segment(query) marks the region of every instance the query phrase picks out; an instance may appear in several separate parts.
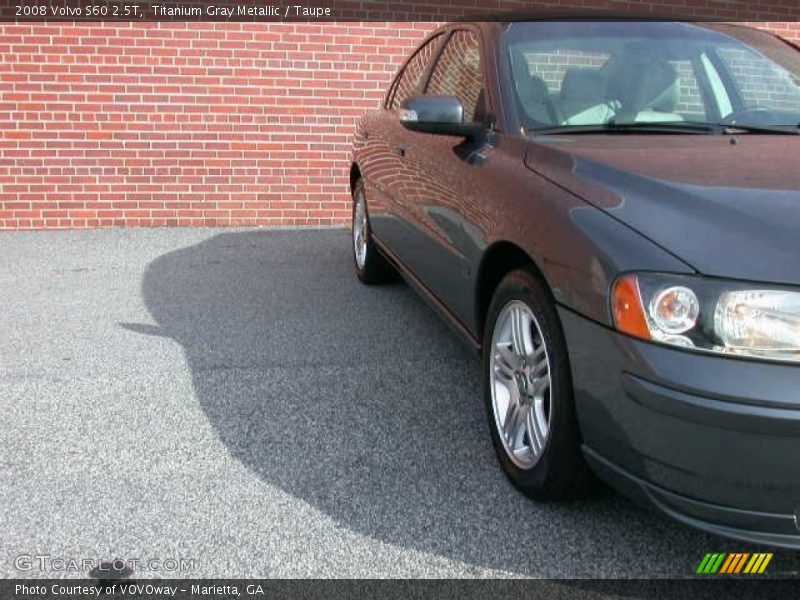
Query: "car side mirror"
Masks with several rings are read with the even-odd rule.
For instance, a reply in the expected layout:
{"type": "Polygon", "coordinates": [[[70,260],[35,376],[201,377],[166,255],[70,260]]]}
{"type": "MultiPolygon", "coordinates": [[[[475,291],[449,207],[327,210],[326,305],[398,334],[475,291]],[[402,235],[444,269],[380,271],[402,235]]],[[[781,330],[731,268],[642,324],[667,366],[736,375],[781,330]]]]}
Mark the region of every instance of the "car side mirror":
{"type": "Polygon", "coordinates": [[[472,122],[464,123],[464,109],[460,100],[456,96],[442,95],[421,95],[412,97],[404,102],[399,112],[399,119],[403,126],[412,131],[440,135],[463,137],[472,139],[484,134],[487,128],[485,124],[472,122]]]}

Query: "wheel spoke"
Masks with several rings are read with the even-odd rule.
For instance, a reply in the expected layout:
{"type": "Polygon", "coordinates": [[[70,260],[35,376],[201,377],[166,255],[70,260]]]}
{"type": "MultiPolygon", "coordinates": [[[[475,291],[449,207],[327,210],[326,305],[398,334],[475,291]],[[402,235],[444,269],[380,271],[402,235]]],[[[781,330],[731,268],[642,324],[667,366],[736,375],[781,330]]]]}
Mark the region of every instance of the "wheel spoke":
{"type": "Polygon", "coordinates": [[[519,436],[521,425],[525,422],[526,416],[524,407],[520,404],[514,394],[509,404],[505,417],[504,426],[504,430],[506,441],[512,449],[516,446],[516,441],[519,436]]]}
{"type": "Polygon", "coordinates": [[[530,372],[532,377],[540,377],[547,373],[548,369],[548,360],[546,356],[539,362],[534,364],[530,372]]]}
{"type": "Polygon", "coordinates": [[[514,351],[520,358],[524,358],[528,356],[530,346],[528,342],[530,338],[530,323],[526,314],[521,308],[515,307],[511,312],[511,323],[512,343],[514,351]]]}
{"type": "Polygon", "coordinates": [[[532,395],[536,398],[540,398],[549,387],[550,385],[550,379],[549,374],[534,380],[533,384],[532,395]]]}
{"type": "Polygon", "coordinates": [[[515,355],[507,345],[501,344],[496,345],[495,362],[495,372],[505,380],[513,382],[514,378],[514,373],[517,361],[515,355]]]}
{"type": "Polygon", "coordinates": [[[532,442],[531,445],[535,458],[543,452],[545,443],[546,442],[549,430],[544,413],[534,404],[529,411],[527,424],[530,438],[532,442]]]}
{"type": "Polygon", "coordinates": [[[542,452],[544,444],[544,437],[539,429],[537,425],[537,418],[535,410],[529,410],[527,420],[527,428],[532,454],[536,457],[542,452]]]}
{"type": "Polygon", "coordinates": [[[535,425],[542,439],[546,439],[549,433],[549,423],[544,409],[545,403],[544,398],[535,400],[530,412],[533,414],[535,425]]]}

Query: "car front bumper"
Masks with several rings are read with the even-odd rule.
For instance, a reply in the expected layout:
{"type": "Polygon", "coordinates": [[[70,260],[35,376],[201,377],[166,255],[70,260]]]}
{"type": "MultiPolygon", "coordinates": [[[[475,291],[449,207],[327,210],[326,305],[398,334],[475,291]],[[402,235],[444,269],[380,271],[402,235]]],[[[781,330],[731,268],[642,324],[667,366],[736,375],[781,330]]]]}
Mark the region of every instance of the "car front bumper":
{"type": "Polygon", "coordinates": [[[692,526],[728,537],[800,549],[800,366],[753,361],[684,351],[636,340],[561,308],[560,314],[568,345],[578,414],[587,460],[597,473],[616,488],[692,526]]]}

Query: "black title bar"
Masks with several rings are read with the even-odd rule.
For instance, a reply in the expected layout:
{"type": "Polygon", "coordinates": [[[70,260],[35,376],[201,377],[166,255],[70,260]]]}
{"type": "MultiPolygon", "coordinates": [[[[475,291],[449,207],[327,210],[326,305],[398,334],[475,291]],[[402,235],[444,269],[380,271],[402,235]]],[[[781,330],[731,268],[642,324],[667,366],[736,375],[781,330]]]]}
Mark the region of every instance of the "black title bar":
{"type": "Polygon", "coordinates": [[[607,3],[614,9],[600,7],[558,8],[558,0],[526,3],[515,0],[397,0],[393,1],[357,0],[307,1],[289,0],[285,2],[266,0],[157,0],[153,1],[123,0],[0,0],[0,20],[7,21],[261,21],[269,22],[350,21],[399,21],[506,20],[590,17],[733,21],[774,21],[783,22],[800,20],[800,2],[771,0],[712,0],[708,2],[688,2],[679,6],[673,2],[665,2],[663,7],[650,0],[614,0],[607,3]],[[535,6],[537,10],[519,11],[525,5],[535,6]]]}

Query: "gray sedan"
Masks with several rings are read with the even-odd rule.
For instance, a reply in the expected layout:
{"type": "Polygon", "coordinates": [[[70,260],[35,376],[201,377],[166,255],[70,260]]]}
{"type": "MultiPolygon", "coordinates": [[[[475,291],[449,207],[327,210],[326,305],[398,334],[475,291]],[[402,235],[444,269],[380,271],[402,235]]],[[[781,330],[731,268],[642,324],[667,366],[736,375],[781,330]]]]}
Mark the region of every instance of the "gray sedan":
{"type": "Polygon", "coordinates": [[[446,25],[429,36],[403,65],[388,91],[382,109],[364,116],[356,130],[350,180],[353,199],[353,253],[357,276],[366,284],[383,282],[399,272],[481,356],[486,409],[491,437],[504,472],[521,492],[539,500],[573,497],[591,491],[597,478],[691,526],[731,537],[800,548],[800,260],[800,161],[800,53],[796,47],[768,33],[729,24],[646,21],[540,20],[446,25]]]}

